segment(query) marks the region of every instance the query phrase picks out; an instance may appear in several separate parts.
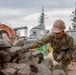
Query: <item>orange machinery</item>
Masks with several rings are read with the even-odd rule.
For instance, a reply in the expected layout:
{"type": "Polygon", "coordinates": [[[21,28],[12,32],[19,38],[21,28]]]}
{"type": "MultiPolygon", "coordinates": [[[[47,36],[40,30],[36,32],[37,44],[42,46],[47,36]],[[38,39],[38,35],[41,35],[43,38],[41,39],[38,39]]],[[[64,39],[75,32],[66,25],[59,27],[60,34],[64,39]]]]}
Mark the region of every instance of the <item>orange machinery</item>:
{"type": "Polygon", "coordinates": [[[14,28],[12,28],[6,24],[0,24],[0,39],[2,36],[2,34],[6,34],[11,42],[13,41],[15,33],[13,29],[14,28]]]}

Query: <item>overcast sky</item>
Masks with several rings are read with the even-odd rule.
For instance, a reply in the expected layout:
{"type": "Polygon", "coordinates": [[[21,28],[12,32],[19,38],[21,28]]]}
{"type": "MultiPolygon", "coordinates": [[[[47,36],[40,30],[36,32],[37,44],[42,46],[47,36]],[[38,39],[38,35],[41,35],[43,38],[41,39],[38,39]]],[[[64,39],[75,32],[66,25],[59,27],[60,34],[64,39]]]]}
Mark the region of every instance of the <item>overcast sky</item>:
{"type": "Polygon", "coordinates": [[[38,25],[38,19],[42,11],[42,7],[44,7],[45,19],[46,17],[45,22],[46,29],[49,29],[50,30],[53,24],[56,19],[60,19],[64,20],[64,21],[68,28],[69,25],[70,27],[72,22],[70,21],[71,17],[70,16],[72,15],[72,11],[76,10],[75,9],[75,4],[76,0],[0,0],[0,22],[2,22],[6,23],[10,25],[14,28],[14,27],[23,26],[28,26],[28,29],[32,29],[31,28],[38,25]]]}

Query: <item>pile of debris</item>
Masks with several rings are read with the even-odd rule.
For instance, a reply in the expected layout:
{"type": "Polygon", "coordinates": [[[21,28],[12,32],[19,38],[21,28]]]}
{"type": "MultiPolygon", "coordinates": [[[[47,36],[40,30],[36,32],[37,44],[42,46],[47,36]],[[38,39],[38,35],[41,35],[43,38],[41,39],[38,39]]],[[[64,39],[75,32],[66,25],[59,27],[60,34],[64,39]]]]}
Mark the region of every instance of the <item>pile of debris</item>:
{"type": "Polygon", "coordinates": [[[31,51],[27,50],[26,52],[23,47],[24,46],[25,46],[24,42],[23,40],[19,40],[15,46],[12,45],[9,41],[2,39],[0,41],[0,75],[65,75],[65,74],[61,69],[60,71],[59,65],[53,65],[53,62],[51,58],[48,58],[44,59],[43,57],[43,53],[41,52],[33,51],[29,50],[31,51]]]}

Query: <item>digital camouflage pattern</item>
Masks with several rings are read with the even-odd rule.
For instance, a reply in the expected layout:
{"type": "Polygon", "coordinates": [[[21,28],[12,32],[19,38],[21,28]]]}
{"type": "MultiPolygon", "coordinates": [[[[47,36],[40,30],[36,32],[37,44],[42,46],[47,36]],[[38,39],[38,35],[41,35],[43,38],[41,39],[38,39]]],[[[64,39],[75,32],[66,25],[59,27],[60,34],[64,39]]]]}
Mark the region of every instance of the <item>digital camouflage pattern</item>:
{"type": "Polygon", "coordinates": [[[62,68],[65,67],[72,61],[74,49],[74,43],[73,39],[69,34],[65,33],[64,34],[62,39],[61,40],[60,42],[59,39],[56,39],[53,34],[54,33],[49,34],[51,35],[45,36],[40,40],[36,41],[37,42],[32,43],[31,47],[34,48],[36,48],[48,43],[50,43],[51,47],[54,49],[53,54],[54,59],[58,62],[61,62],[62,64],[62,68]]]}
{"type": "Polygon", "coordinates": [[[59,39],[56,39],[53,34],[54,33],[49,34],[51,35],[45,36],[40,40],[36,41],[37,42],[32,43],[31,47],[34,48],[36,48],[48,43],[51,45],[55,52],[59,52],[59,54],[61,50],[62,51],[66,52],[67,51],[72,53],[74,49],[74,43],[73,39],[69,34],[65,33],[64,34],[62,39],[61,40],[60,42],[59,39]]]}

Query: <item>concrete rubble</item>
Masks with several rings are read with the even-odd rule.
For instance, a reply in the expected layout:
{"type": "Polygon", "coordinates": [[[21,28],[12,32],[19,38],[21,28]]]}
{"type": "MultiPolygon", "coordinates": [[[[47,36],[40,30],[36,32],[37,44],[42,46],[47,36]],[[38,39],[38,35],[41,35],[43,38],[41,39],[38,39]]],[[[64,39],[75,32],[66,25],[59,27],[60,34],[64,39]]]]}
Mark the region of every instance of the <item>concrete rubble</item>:
{"type": "Polygon", "coordinates": [[[44,59],[43,57],[43,53],[42,52],[32,51],[31,50],[29,51],[30,50],[24,51],[23,45],[24,47],[23,41],[17,42],[19,43],[14,46],[9,42],[6,40],[2,39],[1,41],[0,39],[0,75],[65,75],[64,71],[62,70],[60,70],[59,66],[54,65],[52,60],[53,59],[49,58],[44,59]],[[21,45],[19,44],[20,42],[21,44],[21,45]]]}

